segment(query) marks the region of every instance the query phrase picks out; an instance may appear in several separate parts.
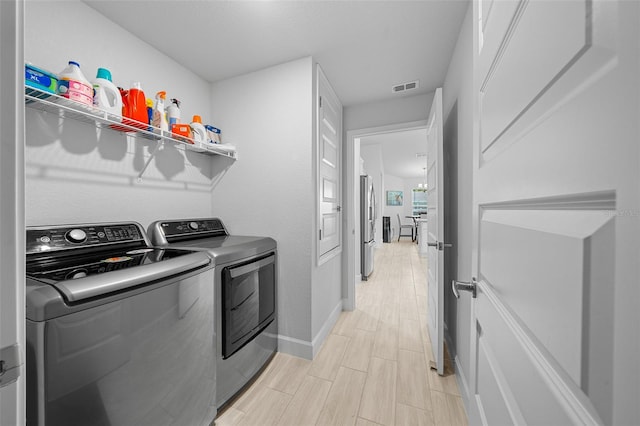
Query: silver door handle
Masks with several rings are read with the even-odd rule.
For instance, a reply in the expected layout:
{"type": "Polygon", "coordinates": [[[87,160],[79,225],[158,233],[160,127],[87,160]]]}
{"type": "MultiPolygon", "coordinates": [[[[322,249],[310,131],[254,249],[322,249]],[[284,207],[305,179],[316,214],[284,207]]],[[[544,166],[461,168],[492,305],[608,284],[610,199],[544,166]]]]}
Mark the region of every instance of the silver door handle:
{"type": "Polygon", "coordinates": [[[472,297],[476,299],[477,293],[477,282],[475,277],[472,277],[471,282],[463,282],[452,280],[452,290],[454,295],[457,299],[461,298],[459,293],[458,290],[468,291],[472,292],[472,297]]]}
{"type": "Polygon", "coordinates": [[[427,242],[427,246],[430,247],[435,247],[439,250],[441,251],[445,249],[443,248],[449,248],[453,247],[453,244],[449,243],[445,243],[436,241],[437,242],[427,242]]]}

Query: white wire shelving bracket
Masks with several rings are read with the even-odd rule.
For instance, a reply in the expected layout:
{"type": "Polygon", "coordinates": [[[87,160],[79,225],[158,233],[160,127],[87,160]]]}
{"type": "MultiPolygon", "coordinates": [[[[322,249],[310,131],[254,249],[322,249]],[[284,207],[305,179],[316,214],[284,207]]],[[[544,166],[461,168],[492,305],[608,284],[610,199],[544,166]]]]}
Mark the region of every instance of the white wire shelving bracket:
{"type": "Polygon", "coordinates": [[[143,167],[136,178],[141,181],[142,177],[161,146],[167,141],[183,147],[187,150],[209,155],[217,155],[236,160],[237,156],[236,151],[228,151],[213,144],[208,144],[204,146],[199,146],[181,139],[174,137],[173,133],[165,131],[155,127],[144,124],[145,128],[143,129],[122,122],[122,117],[112,114],[95,107],[82,104],[29,86],[25,86],[25,103],[26,107],[55,114],[65,119],[71,119],[89,124],[115,132],[122,132],[135,137],[139,137],[149,140],[156,141],[156,145],[151,151],[143,167]]]}

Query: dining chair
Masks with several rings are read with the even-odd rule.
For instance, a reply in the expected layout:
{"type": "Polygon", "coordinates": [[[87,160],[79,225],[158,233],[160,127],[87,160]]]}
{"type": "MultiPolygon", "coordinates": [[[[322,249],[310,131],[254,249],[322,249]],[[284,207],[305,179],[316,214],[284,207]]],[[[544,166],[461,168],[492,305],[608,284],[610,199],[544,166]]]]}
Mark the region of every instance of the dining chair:
{"type": "Polygon", "coordinates": [[[407,237],[411,237],[412,241],[414,241],[414,225],[402,224],[402,222],[399,214],[397,214],[397,218],[399,226],[399,234],[398,241],[400,241],[400,238],[403,236],[407,237]],[[408,229],[411,231],[411,235],[403,235],[402,232],[403,229],[408,229]]]}

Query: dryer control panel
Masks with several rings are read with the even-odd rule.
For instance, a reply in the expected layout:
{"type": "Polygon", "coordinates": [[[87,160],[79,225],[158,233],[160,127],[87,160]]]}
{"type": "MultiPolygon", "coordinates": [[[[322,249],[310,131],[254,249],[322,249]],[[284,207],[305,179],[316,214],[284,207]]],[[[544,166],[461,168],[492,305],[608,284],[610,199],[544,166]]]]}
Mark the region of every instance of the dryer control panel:
{"type": "Polygon", "coordinates": [[[160,223],[160,229],[166,238],[187,236],[187,235],[193,238],[195,235],[211,237],[214,236],[224,236],[228,235],[225,228],[220,219],[215,218],[213,219],[199,219],[165,222],[160,223]]]}

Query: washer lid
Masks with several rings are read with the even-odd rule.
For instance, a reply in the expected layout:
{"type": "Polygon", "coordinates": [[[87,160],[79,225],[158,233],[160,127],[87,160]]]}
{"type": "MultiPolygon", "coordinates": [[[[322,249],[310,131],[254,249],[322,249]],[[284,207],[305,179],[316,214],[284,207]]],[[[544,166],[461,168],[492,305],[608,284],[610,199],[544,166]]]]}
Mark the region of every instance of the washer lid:
{"type": "Polygon", "coordinates": [[[267,252],[277,250],[277,244],[275,240],[269,237],[243,236],[223,236],[225,237],[201,238],[189,240],[184,240],[170,244],[169,247],[193,250],[204,250],[208,252],[214,260],[214,264],[221,264],[236,261],[267,252]]]}
{"type": "Polygon", "coordinates": [[[189,272],[209,265],[212,259],[204,253],[173,249],[137,249],[126,252],[118,251],[107,251],[63,258],[38,259],[27,263],[27,277],[55,287],[64,297],[66,301],[71,303],[102,296],[189,272]]]}

